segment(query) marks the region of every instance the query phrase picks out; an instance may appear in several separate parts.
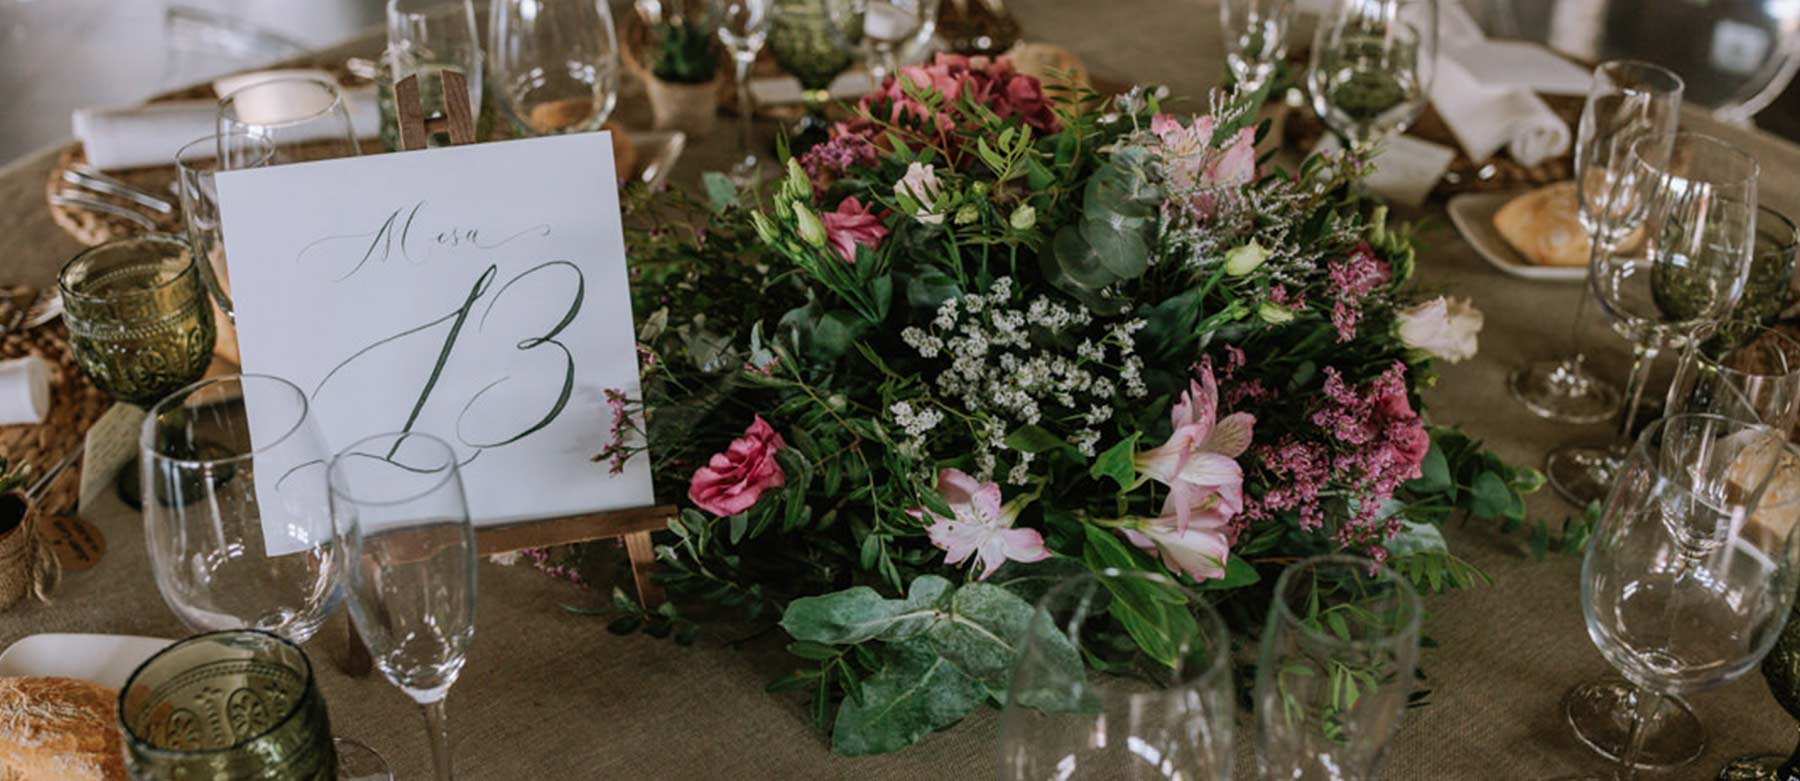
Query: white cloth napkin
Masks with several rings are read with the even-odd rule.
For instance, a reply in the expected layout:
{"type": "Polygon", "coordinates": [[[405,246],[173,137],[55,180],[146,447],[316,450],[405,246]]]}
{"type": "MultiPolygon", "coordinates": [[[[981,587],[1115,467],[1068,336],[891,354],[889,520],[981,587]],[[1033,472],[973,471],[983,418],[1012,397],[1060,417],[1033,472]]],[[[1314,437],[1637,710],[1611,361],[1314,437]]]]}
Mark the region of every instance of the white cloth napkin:
{"type": "Polygon", "coordinates": [[[1432,103],[1470,159],[1478,163],[1484,162],[1504,146],[1515,161],[1528,167],[1569,151],[1572,140],[1571,128],[1539,97],[1529,90],[1496,88],[1481,83],[1460,64],[1447,55],[1439,57],[1438,70],[1431,92],[1432,103]]]}
{"type": "Polygon", "coordinates": [[[49,412],[51,400],[49,380],[50,372],[48,364],[36,355],[0,362],[0,425],[29,424],[41,424],[49,412]]]}
{"type": "MultiPolygon", "coordinates": [[[[102,169],[119,169],[172,164],[176,152],[187,143],[214,133],[218,106],[217,100],[188,100],[113,107],[93,107],[78,109],[72,114],[73,134],[82,142],[89,164],[102,169]]],[[[372,136],[379,132],[380,115],[374,86],[342,90],[354,130],[360,138],[372,136]]],[[[266,78],[269,74],[246,74],[266,78]]]]}

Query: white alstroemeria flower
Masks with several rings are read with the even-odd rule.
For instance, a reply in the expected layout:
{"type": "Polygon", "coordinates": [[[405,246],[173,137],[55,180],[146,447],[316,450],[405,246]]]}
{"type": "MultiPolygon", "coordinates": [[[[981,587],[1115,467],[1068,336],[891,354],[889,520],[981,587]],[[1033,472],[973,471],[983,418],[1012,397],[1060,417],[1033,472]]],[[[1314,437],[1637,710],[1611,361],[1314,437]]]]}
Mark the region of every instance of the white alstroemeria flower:
{"type": "Polygon", "coordinates": [[[943,188],[936,176],[934,166],[915,162],[909,164],[906,174],[894,186],[894,192],[897,200],[904,196],[909,197],[917,203],[919,208],[913,215],[919,222],[934,225],[942,224],[945,218],[944,214],[936,211],[935,207],[943,188]]]}
{"type": "Polygon", "coordinates": [[[1403,344],[1410,348],[1420,350],[1453,363],[1475,356],[1478,349],[1478,336],[1483,324],[1483,315],[1466,299],[1457,299],[1440,296],[1398,314],[1396,319],[1398,335],[1403,344]]]}

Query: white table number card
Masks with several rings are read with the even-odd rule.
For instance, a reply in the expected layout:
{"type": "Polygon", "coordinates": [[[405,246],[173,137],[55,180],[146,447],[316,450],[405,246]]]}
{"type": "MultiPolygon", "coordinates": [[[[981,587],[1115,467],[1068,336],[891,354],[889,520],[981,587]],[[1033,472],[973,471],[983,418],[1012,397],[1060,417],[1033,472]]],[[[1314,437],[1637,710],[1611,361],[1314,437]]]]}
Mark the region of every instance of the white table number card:
{"type": "MultiPolygon", "coordinates": [[[[403,430],[435,434],[456,448],[472,518],[481,526],[654,504],[648,460],[641,452],[617,476],[589,460],[609,442],[608,388],[640,396],[635,341],[611,140],[604,132],[349,158],[224,173],[217,182],[244,371],[287,378],[307,392],[329,447],[342,448],[366,436],[403,430]]],[[[288,471],[258,463],[258,476],[288,471]]],[[[255,430],[256,398],[245,399],[255,430]]]]}

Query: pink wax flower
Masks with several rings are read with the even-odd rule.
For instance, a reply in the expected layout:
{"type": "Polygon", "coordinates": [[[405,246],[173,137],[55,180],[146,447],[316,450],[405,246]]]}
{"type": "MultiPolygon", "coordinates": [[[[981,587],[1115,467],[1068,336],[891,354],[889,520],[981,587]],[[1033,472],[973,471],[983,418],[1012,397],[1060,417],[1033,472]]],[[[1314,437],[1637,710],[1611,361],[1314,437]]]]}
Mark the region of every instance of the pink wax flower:
{"type": "Polygon", "coordinates": [[[785,486],[785,474],[774,456],[776,452],[786,447],[784,439],[757,414],[742,438],[733,441],[726,451],[713,455],[706,466],[697,470],[690,482],[689,499],[698,507],[719,516],[729,516],[744,512],[755,505],[765,490],[785,486]]]}
{"type": "Polygon", "coordinates": [[[1169,503],[1174,507],[1181,530],[1185,532],[1195,509],[1205,503],[1210,495],[1217,494],[1219,511],[1229,518],[1242,510],[1243,471],[1235,459],[1245,451],[1251,442],[1255,417],[1243,411],[1218,419],[1218,387],[1210,367],[1202,366],[1198,380],[1190,380],[1190,388],[1171,409],[1173,432],[1164,445],[1134,455],[1136,470],[1170,487],[1169,503]]]}
{"type": "Polygon", "coordinates": [[[1165,502],[1161,515],[1121,529],[1128,541],[1138,548],[1156,555],[1168,569],[1186,574],[1197,581],[1223,577],[1229,550],[1230,517],[1223,512],[1217,496],[1210,497],[1198,507],[1190,507],[1188,520],[1179,519],[1177,511],[1181,509],[1172,494],[1165,502]]]}
{"type": "Polygon", "coordinates": [[[889,231],[881,223],[880,217],[874,214],[855,197],[849,197],[840,202],[836,211],[821,215],[828,241],[846,263],[855,263],[857,245],[866,246],[872,250],[877,248],[889,231]]]}
{"type": "Polygon", "coordinates": [[[1008,560],[1027,562],[1039,561],[1052,556],[1036,530],[1011,528],[1024,502],[1002,504],[1000,486],[994,482],[983,483],[958,469],[942,469],[938,477],[937,490],[954,513],[952,517],[942,517],[927,509],[912,510],[913,516],[934,520],[927,532],[933,545],[945,551],[947,563],[958,564],[974,556],[979,570],[976,580],[984,580],[1008,560]]]}

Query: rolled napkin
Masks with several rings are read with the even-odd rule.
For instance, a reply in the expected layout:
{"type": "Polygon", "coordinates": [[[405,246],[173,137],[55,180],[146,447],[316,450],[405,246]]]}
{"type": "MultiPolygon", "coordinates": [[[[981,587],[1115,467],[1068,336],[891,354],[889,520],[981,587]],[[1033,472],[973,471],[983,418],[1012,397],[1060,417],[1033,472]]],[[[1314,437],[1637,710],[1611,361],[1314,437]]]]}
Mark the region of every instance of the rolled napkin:
{"type": "MultiPolygon", "coordinates": [[[[184,144],[215,132],[218,104],[217,100],[183,100],[130,106],[85,108],[76,110],[72,116],[73,133],[82,143],[89,164],[102,169],[122,169],[173,164],[175,153],[184,144]]],[[[380,117],[375,88],[370,86],[342,90],[353,127],[359,137],[371,137],[379,133],[380,117]]]]}
{"type": "Polygon", "coordinates": [[[36,355],[0,362],[0,425],[38,424],[43,422],[51,406],[49,365],[36,355]]]}
{"type": "Polygon", "coordinates": [[[1494,89],[1481,83],[1452,58],[1445,56],[1439,58],[1438,72],[1431,93],[1432,103],[1470,159],[1478,163],[1484,162],[1504,146],[1515,161],[1531,167],[1567,152],[1572,142],[1570,127],[1533,92],[1517,89],[1494,89]]]}

